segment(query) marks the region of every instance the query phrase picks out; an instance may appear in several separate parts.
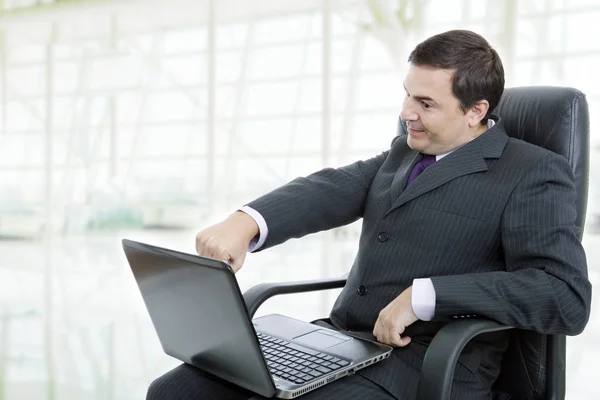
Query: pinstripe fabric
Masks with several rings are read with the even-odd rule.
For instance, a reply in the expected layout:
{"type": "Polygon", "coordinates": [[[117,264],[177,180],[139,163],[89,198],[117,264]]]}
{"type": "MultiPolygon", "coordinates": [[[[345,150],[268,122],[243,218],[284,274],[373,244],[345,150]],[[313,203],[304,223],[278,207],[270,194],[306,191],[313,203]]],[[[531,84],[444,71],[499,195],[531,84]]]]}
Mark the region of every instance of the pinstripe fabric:
{"type": "MultiPolygon", "coordinates": [[[[263,399],[265,398],[228,383],[187,364],[183,364],[154,381],[148,391],[146,400],[232,400],[263,399]]],[[[358,375],[353,375],[332,383],[301,396],[302,400],[362,400],[366,399],[373,400],[394,400],[393,396],[377,385],[358,375]]]]}
{"type": "MultiPolygon", "coordinates": [[[[501,121],[487,132],[427,168],[412,185],[406,187],[407,175],[420,156],[407,146],[406,136],[396,137],[389,151],[374,158],[337,169],[326,169],[305,178],[300,178],[248,204],[264,217],[269,227],[269,235],[263,249],[296,237],[346,224],[364,217],[358,252],[345,287],[336,302],[330,316],[335,325],[344,329],[371,331],[380,310],[411,284],[414,278],[431,277],[436,291],[436,310],[433,322],[415,322],[406,332],[414,341],[407,348],[395,350],[390,360],[358,373],[386,388],[398,398],[412,398],[424,350],[435,333],[451,319],[481,315],[509,325],[545,333],[576,334],[582,330],[589,316],[591,289],[587,276],[586,260],[575,226],[575,194],[570,167],[564,158],[544,149],[506,136],[501,121]],[[367,288],[366,294],[356,292],[361,285],[367,288]]],[[[506,334],[481,336],[469,344],[461,356],[454,392],[461,399],[484,399],[498,374],[500,362],[507,345],[506,334]]]]}

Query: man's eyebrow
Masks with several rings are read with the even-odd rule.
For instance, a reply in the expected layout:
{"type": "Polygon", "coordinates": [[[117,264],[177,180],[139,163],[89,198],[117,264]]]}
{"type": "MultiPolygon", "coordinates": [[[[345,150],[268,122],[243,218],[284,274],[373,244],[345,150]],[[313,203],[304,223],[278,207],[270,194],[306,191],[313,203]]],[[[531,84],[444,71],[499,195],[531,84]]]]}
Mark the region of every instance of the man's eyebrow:
{"type": "MultiPolygon", "coordinates": [[[[422,100],[429,101],[433,103],[437,103],[434,99],[428,96],[424,96],[412,95],[410,96],[420,101],[422,100]]],[[[405,85],[403,83],[403,86],[406,92],[408,92],[405,85]]]]}

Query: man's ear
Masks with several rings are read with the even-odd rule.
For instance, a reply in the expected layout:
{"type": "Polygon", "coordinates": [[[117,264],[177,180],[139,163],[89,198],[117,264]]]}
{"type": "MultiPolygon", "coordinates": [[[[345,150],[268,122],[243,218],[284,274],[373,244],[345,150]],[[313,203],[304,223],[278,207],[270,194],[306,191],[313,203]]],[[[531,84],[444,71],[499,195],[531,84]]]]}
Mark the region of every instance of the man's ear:
{"type": "Polygon", "coordinates": [[[486,100],[480,100],[475,103],[469,110],[468,115],[468,122],[470,127],[474,127],[479,125],[487,113],[489,109],[489,102],[486,100]]]}

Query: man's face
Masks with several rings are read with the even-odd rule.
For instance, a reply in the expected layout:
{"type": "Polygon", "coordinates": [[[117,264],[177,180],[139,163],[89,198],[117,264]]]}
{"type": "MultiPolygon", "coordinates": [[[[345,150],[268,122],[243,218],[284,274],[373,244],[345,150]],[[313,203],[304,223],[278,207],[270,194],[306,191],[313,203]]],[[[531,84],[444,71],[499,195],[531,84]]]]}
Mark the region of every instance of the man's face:
{"type": "Polygon", "coordinates": [[[447,153],[461,146],[476,137],[481,128],[473,124],[471,112],[464,113],[460,108],[460,102],[452,93],[452,79],[454,71],[420,66],[411,63],[404,83],[406,94],[401,114],[401,118],[407,123],[408,137],[408,145],[414,150],[427,154],[435,155],[447,153]]]}

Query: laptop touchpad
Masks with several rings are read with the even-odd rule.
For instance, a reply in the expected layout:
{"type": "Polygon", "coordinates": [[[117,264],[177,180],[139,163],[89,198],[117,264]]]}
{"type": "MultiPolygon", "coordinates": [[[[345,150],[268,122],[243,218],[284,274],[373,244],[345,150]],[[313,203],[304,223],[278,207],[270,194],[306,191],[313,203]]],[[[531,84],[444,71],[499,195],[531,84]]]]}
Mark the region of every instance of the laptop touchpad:
{"type": "Polygon", "coordinates": [[[324,330],[317,330],[294,338],[294,341],[303,344],[314,347],[326,349],[352,339],[351,337],[333,332],[328,331],[324,330]]]}

